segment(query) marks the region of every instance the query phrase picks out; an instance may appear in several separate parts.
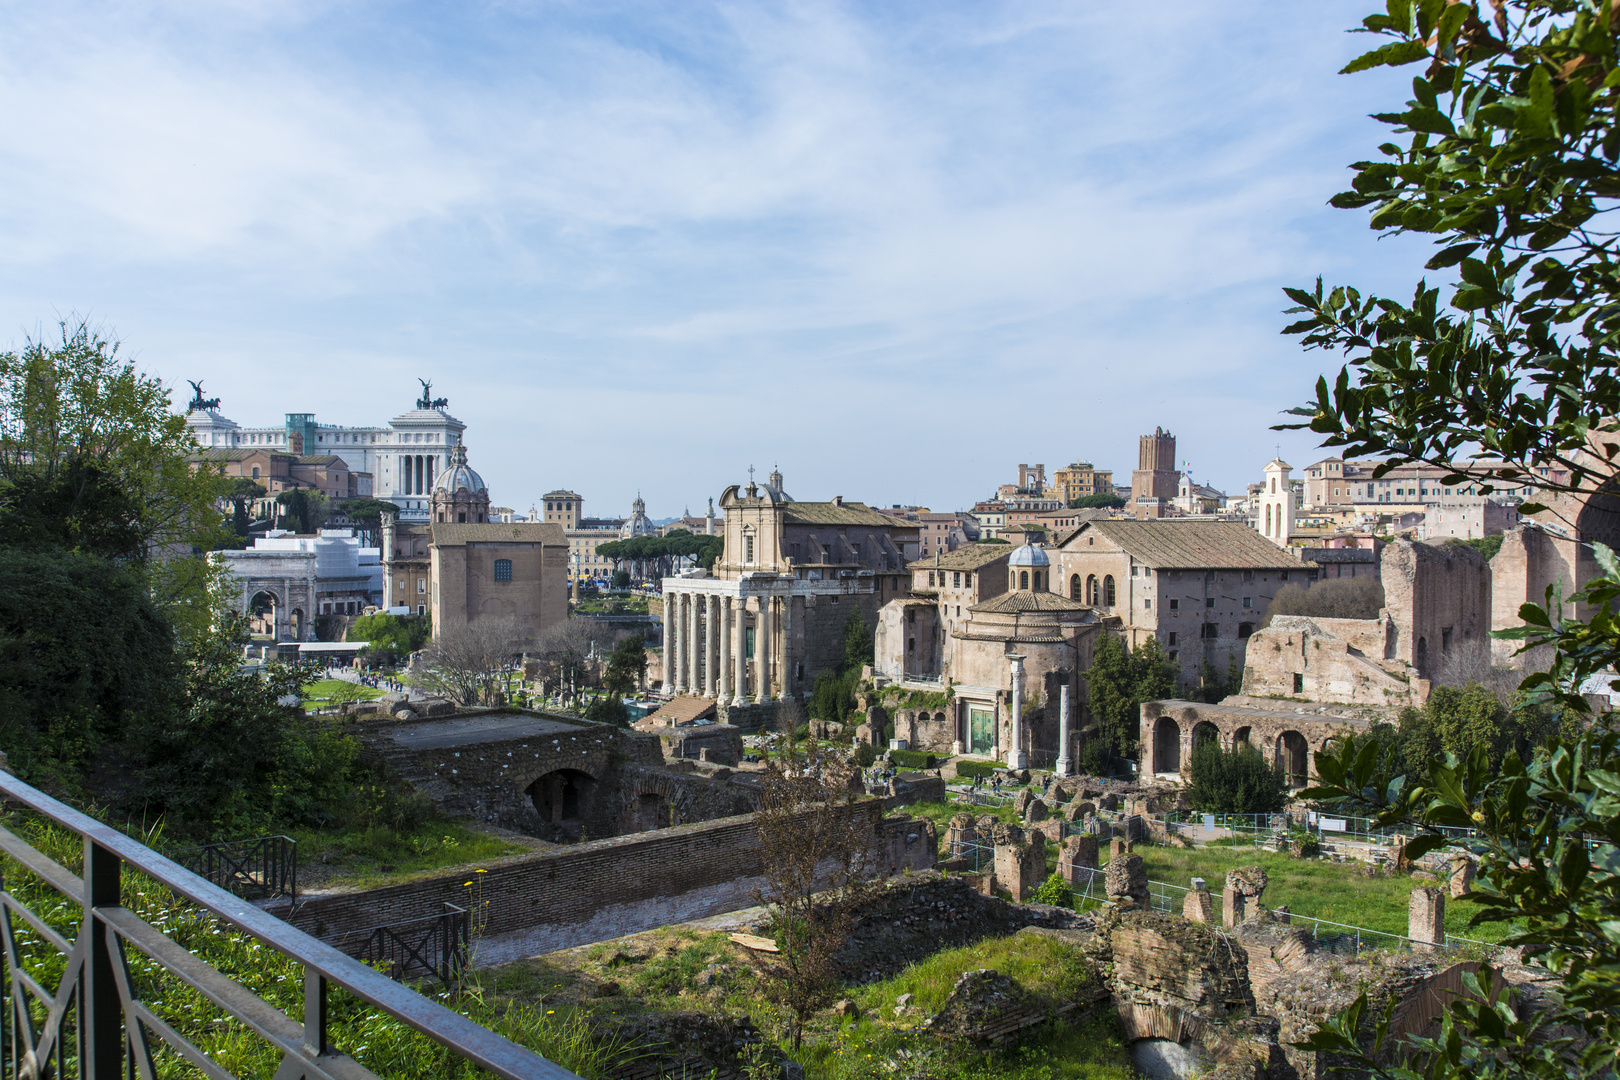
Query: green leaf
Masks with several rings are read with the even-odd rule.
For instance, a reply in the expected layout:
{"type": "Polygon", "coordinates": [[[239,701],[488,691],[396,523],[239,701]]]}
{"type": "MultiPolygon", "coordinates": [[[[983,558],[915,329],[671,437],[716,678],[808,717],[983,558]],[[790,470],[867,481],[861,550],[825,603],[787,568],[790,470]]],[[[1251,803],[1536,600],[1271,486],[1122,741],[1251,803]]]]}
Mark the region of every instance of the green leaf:
{"type": "Polygon", "coordinates": [[[1595,560],[1603,570],[1605,577],[1611,581],[1620,582],[1620,562],[1613,549],[1601,542],[1594,542],[1592,546],[1593,554],[1595,560]]]}
{"type": "Polygon", "coordinates": [[[1554,94],[1550,73],[1546,67],[1537,65],[1532,72],[1529,89],[1530,106],[1536,116],[1550,128],[1554,110],[1554,94]]]}
{"type": "Polygon", "coordinates": [[[1521,516],[1528,516],[1540,513],[1546,512],[1548,508],[1546,505],[1533,502],[1527,502],[1520,505],[1519,510],[1521,516]]]}
{"type": "Polygon", "coordinates": [[[1456,264],[1475,251],[1481,246],[1478,242],[1465,243],[1453,245],[1444,249],[1429,260],[1424,266],[1428,269],[1442,269],[1456,264]]]}
{"type": "Polygon", "coordinates": [[[1415,860],[1433,851],[1438,850],[1446,846],[1448,842],[1446,836],[1435,834],[1424,834],[1414,838],[1405,844],[1403,854],[1409,859],[1415,860]]]}
{"type": "Polygon", "coordinates": [[[1399,66],[1429,57],[1429,51],[1422,41],[1406,41],[1392,43],[1371,51],[1353,60],[1340,71],[1341,74],[1350,74],[1381,66],[1399,66]]]}

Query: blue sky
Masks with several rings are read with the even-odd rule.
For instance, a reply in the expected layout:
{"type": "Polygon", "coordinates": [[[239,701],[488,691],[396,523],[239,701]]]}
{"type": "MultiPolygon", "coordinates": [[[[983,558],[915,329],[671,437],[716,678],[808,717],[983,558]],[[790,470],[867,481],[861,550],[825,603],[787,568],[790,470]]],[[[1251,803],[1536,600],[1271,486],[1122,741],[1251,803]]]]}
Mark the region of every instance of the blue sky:
{"type": "Polygon", "coordinates": [[[964,507],[1014,477],[1017,463],[1093,461],[1128,479],[1139,435],[1164,425],[1200,480],[1241,491],[1280,446],[1296,467],[1315,459],[1314,439],[1268,431],[1331,360],[1280,337],[1283,286],[1327,278],[1407,295],[1428,251],[1415,239],[1376,240],[1361,215],[1324,205],[1385,136],[1366,116],[1404,101],[1412,72],[1334,73],[1372,39],[1343,33],[1373,5],[1337,2],[713,4],[667,3],[17,4],[0,7],[0,347],[75,311],[92,315],[167,382],[201,378],[234,420],[259,425],[300,410],[339,424],[376,424],[408,407],[426,376],[468,426],[469,454],[499,502],[522,509],[554,486],[582,492],[590,514],[624,513],[638,489],[656,517],[675,513],[778,463],[794,496],[964,507]]]}

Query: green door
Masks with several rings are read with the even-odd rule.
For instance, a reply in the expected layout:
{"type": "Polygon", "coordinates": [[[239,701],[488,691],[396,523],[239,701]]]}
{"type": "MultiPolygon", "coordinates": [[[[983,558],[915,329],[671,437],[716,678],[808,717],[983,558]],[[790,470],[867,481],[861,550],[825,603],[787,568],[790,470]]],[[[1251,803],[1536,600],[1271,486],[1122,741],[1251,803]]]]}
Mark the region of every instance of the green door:
{"type": "Polygon", "coordinates": [[[992,709],[969,707],[970,739],[969,753],[987,755],[992,752],[994,744],[994,713],[992,709]]]}

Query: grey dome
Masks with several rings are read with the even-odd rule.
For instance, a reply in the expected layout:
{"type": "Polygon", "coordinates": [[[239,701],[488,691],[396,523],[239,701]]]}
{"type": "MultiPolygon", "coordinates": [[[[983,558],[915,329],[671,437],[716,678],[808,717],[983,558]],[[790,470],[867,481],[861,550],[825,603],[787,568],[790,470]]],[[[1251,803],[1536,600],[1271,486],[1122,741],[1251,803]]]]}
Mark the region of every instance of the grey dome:
{"type": "Polygon", "coordinates": [[[1014,550],[1009,558],[1009,566],[1016,567],[1048,567],[1051,563],[1045,550],[1027,542],[1014,550]]]}
{"type": "Polygon", "coordinates": [[[434,490],[449,494],[459,489],[465,489],[473,494],[487,491],[481,476],[468,466],[465,446],[458,443],[452,450],[452,465],[438,476],[434,484],[434,490]]]}

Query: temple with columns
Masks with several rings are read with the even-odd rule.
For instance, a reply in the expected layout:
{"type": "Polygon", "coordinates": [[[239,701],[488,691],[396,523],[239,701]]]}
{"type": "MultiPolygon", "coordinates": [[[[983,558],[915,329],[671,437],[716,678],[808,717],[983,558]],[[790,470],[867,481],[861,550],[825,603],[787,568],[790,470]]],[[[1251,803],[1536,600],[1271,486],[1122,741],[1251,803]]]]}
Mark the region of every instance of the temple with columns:
{"type": "Polygon", "coordinates": [[[699,569],[663,579],[665,686],[668,693],[708,697],[730,706],[807,696],[818,674],[843,662],[844,632],[852,613],[873,629],[881,606],[910,588],[908,562],[917,555],[919,527],[838,497],[826,502],[798,502],[785,493],[781,473],[774,470],[765,484],[731,485],[722,495],[724,550],[712,571],[699,569]]]}

